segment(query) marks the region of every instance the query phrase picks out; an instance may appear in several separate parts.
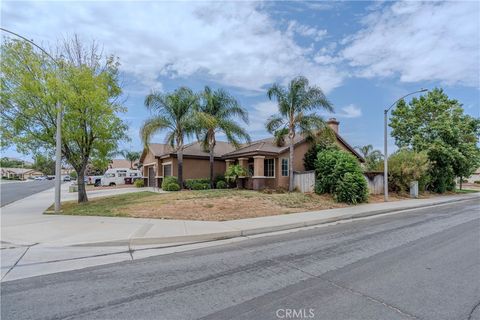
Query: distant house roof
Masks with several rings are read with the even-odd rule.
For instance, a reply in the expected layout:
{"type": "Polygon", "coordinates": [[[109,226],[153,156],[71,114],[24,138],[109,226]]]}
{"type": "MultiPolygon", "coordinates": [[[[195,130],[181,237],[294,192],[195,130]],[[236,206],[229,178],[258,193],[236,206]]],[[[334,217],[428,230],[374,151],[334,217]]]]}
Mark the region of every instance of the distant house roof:
{"type": "Polygon", "coordinates": [[[37,171],[33,169],[29,168],[1,168],[2,172],[9,172],[15,174],[21,174],[32,173],[36,173],[43,174],[39,171],[37,171]]]}
{"type": "MultiPolygon", "coordinates": [[[[109,168],[130,168],[131,164],[129,160],[123,159],[113,159],[109,165],[109,168]]],[[[138,163],[138,161],[134,161],[136,162],[133,162],[133,167],[136,167],[138,163]]]]}

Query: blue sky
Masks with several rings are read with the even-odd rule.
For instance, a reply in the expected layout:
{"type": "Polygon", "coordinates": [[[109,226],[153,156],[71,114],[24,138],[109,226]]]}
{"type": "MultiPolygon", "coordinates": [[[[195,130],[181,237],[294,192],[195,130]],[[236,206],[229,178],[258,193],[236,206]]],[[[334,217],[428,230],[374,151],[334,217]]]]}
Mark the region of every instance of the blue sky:
{"type": "MultiPolygon", "coordinates": [[[[480,3],[476,1],[460,2],[366,2],[355,1],[325,2],[222,2],[88,1],[15,2],[3,1],[1,5],[1,26],[15,31],[47,47],[54,46],[58,40],[76,33],[85,41],[95,40],[103,44],[104,51],[118,56],[122,64],[121,69],[128,112],[122,116],[129,124],[131,141],[123,144],[124,148],[141,149],[137,130],[149,115],[143,104],[144,96],[152,90],[171,91],[180,86],[188,86],[197,91],[207,85],[224,88],[233,94],[250,113],[249,131],[254,139],[268,137],[263,125],[277,106],[266,98],[266,89],[274,82],[284,84],[297,75],[307,76],[311,83],[320,86],[334,105],[335,114],[324,114],[325,118],[336,117],[340,122],[340,133],[353,145],[371,144],[381,150],[383,141],[383,109],[404,94],[422,88],[443,87],[447,94],[463,103],[466,113],[479,117],[480,83],[480,3]]],[[[3,152],[3,156],[19,156],[12,147],[3,152]]],[[[161,133],[155,140],[163,142],[161,133]]]]}

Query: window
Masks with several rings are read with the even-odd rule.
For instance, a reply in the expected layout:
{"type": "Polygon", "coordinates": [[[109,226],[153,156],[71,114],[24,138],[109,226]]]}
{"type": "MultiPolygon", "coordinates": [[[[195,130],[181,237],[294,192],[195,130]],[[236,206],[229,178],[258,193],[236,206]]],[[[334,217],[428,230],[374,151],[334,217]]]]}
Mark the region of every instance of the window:
{"type": "Polygon", "coordinates": [[[163,174],[164,178],[166,176],[171,176],[172,174],[171,168],[171,164],[167,164],[169,165],[163,165],[163,174]]]}
{"type": "Polygon", "coordinates": [[[137,175],[137,173],[130,173],[130,175],[128,176],[132,177],[136,177],[137,175]]]}
{"type": "Polygon", "coordinates": [[[118,175],[118,177],[126,177],[127,175],[126,171],[117,171],[118,175]]]}
{"type": "Polygon", "coordinates": [[[284,176],[289,176],[289,160],[286,158],[282,158],[281,165],[281,175],[284,176]]]}
{"type": "Polygon", "coordinates": [[[110,173],[106,174],[107,179],[108,178],[112,178],[115,177],[115,173],[110,173]]]}
{"type": "Polygon", "coordinates": [[[274,177],[274,159],[264,159],[264,176],[269,177],[274,177]]]}

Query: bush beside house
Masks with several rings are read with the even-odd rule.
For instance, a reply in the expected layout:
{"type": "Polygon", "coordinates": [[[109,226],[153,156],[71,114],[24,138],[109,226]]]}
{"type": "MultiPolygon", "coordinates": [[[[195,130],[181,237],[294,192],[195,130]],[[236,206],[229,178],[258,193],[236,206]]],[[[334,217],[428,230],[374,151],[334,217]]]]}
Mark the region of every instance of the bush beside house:
{"type": "Polygon", "coordinates": [[[329,149],[318,152],[317,158],[315,162],[316,178],[315,192],[319,194],[329,193],[333,195],[336,201],[355,204],[367,201],[368,197],[368,188],[366,180],[364,179],[360,165],[355,157],[341,150],[329,149]]]}
{"type": "Polygon", "coordinates": [[[164,178],[162,182],[162,189],[165,191],[179,191],[180,189],[180,184],[179,186],[177,177],[173,176],[168,176],[164,178]]]}

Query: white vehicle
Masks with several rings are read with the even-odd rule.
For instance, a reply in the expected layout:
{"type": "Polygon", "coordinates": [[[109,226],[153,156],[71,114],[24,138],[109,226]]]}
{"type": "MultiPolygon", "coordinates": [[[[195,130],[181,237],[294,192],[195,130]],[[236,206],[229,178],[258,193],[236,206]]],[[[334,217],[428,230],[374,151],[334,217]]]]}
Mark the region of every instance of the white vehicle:
{"type": "Polygon", "coordinates": [[[116,168],[114,169],[108,169],[105,173],[101,180],[101,186],[109,186],[122,185],[126,183],[126,178],[130,178],[131,183],[132,181],[142,177],[142,173],[138,170],[134,170],[127,168],[116,168]]]}

